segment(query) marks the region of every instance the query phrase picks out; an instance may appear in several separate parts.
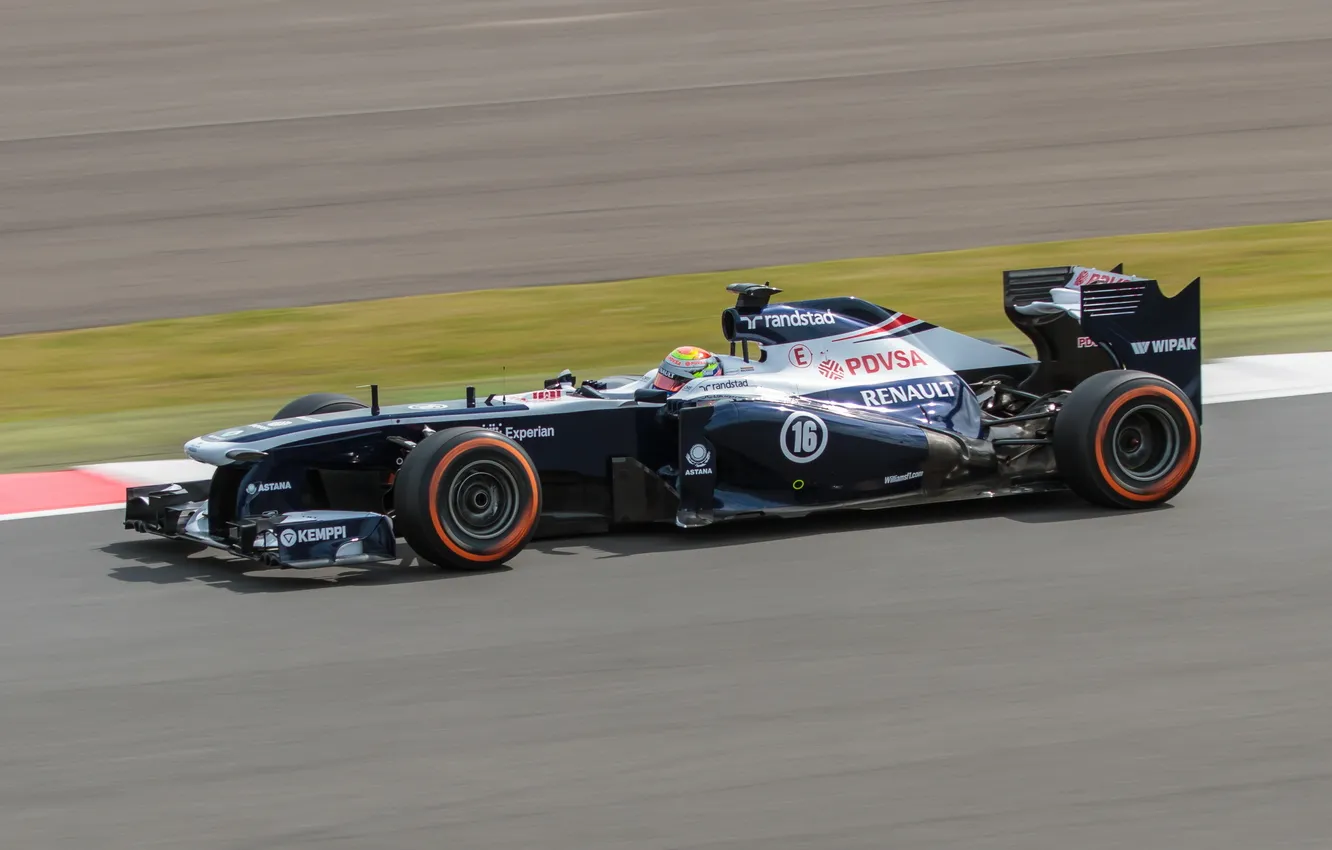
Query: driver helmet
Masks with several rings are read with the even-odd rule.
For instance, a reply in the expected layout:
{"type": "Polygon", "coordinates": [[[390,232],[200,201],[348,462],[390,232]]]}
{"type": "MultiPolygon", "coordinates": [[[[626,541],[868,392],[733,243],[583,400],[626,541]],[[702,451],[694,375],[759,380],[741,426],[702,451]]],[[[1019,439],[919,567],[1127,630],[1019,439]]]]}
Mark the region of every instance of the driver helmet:
{"type": "Polygon", "coordinates": [[[683,346],[675,349],[660,364],[652,384],[654,388],[673,393],[677,392],[689,382],[693,380],[721,375],[723,371],[720,359],[710,351],[694,346],[683,346]]]}

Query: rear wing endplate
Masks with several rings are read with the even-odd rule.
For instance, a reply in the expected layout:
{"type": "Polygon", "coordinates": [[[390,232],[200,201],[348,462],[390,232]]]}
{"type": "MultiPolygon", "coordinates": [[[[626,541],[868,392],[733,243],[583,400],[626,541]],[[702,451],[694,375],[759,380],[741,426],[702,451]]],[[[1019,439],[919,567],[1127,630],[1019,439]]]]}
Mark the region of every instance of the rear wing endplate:
{"type": "Polygon", "coordinates": [[[1201,278],[1196,278],[1173,298],[1164,295],[1157,280],[1125,276],[1122,263],[1110,272],[1087,274],[1069,266],[1004,271],[1004,308],[1009,320],[1033,342],[1040,365],[1022,388],[1039,393],[1070,389],[1095,373],[1113,369],[1133,369],[1157,375],[1174,383],[1184,391],[1201,417],[1201,278]],[[1051,290],[1060,290],[1076,303],[1076,309],[1031,310],[1031,305],[1051,303],[1051,290]],[[1080,283],[1068,288],[1076,271],[1080,283]]]}
{"type": "Polygon", "coordinates": [[[1173,382],[1183,390],[1201,417],[1202,394],[1201,315],[1201,279],[1197,278],[1172,298],[1165,296],[1156,280],[1142,280],[1094,283],[1083,286],[1081,294],[1081,325],[1086,335],[1099,344],[1108,346],[1123,367],[1155,374],[1173,382]]]}

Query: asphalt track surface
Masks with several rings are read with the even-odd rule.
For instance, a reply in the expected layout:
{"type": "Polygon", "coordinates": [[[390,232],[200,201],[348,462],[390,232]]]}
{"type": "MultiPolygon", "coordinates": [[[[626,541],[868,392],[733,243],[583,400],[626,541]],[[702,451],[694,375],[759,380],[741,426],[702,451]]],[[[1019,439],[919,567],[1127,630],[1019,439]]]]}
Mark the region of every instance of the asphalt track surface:
{"type": "Polygon", "coordinates": [[[0,523],[5,585],[0,601],[0,812],[7,847],[24,848],[534,848],[1020,848],[1024,850],[1324,848],[1332,828],[1332,626],[1332,574],[1326,433],[1332,395],[1207,407],[1202,467],[1173,506],[1149,513],[1100,512],[1063,497],[1012,501],[723,531],[557,541],[523,553],[508,571],[456,576],[409,563],[332,578],[240,573],[234,565],[120,531],[114,513],[0,523]]]}
{"type": "Polygon", "coordinates": [[[0,334],[187,314],[450,290],[591,280],[1056,238],[1328,217],[1332,204],[1332,4],[1324,0],[664,0],[285,0],[0,0],[0,334]]]}

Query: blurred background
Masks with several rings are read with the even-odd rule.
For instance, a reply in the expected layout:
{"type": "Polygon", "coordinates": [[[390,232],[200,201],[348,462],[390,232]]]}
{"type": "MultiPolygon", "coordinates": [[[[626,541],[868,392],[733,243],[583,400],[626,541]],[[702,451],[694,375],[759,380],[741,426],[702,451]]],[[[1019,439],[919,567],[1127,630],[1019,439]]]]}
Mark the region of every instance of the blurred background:
{"type": "Polygon", "coordinates": [[[321,0],[119,0],[115,3],[5,0],[0,31],[0,245],[4,334],[201,313],[464,289],[592,281],[1114,234],[1323,218],[1332,184],[1327,157],[1332,101],[1326,95],[1332,17],[1324,0],[975,0],[872,2],[857,0],[450,0],[446,2],[321,0]]]}

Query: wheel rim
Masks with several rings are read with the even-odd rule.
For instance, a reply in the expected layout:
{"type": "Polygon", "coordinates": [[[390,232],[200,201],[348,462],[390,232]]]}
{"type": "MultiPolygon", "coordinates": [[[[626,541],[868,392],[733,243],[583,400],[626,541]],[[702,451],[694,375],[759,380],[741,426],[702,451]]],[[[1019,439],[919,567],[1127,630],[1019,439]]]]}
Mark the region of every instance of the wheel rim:
{"type": "Polygon", "coordinates": [[[1117,422],[1110,438],[1115,464],[1126,478],[1139,483],[1151,483],[1165,475],[1178,463],[1182,442],[1178,423],[1170,413],[1158,405],[1141,405],[1134,408],[1117,422]]]}
{"type": "Polygon", "coordinates": [[[499,537],[509,530],[519,512],[521,499],[517,480],[506,466],[494,460],[483,459],[470,462],[455,475],[448,488],[446,503],[450,513],[445,519],[468,536],[480,540],[489,540],[499,537]]]}

